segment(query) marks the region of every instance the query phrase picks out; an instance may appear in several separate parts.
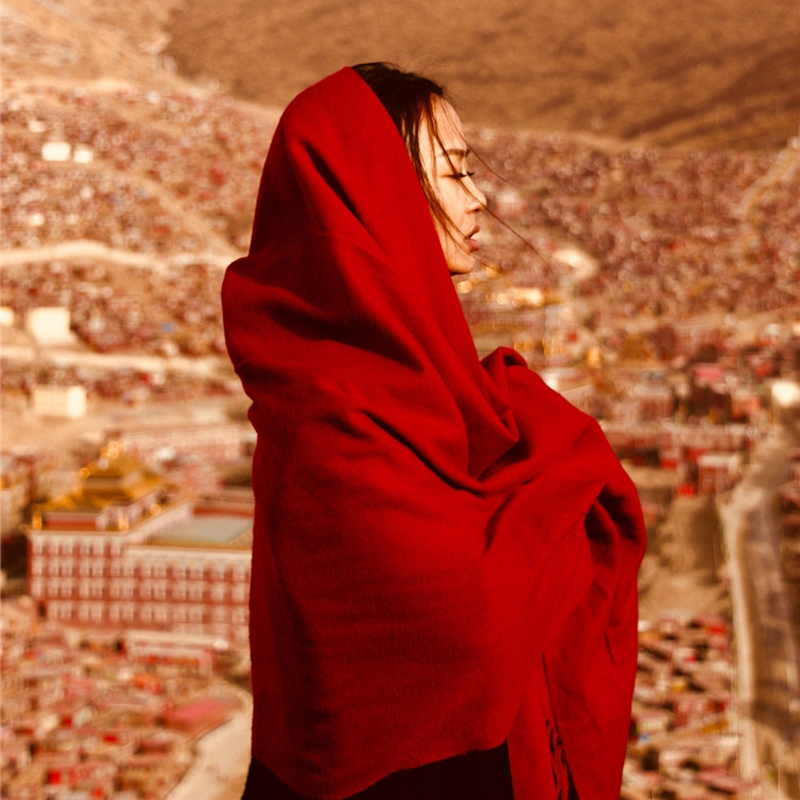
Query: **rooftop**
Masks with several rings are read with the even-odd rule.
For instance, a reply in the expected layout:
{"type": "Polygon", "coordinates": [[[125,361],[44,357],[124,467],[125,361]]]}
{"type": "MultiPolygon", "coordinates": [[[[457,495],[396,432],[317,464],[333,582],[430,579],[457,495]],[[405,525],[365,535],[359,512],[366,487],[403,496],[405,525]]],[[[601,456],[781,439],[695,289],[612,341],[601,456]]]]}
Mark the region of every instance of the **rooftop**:
{"type": "Polygon", "coordinates": [[[251,545],[252,533],[252,519],[242,516],[214,514],[197,516],[185,521],[161,535],[150,540],[149,545],[172,546],[189,546],[197,545],[225,547],[226,546],[245,547],[251,545]]]}

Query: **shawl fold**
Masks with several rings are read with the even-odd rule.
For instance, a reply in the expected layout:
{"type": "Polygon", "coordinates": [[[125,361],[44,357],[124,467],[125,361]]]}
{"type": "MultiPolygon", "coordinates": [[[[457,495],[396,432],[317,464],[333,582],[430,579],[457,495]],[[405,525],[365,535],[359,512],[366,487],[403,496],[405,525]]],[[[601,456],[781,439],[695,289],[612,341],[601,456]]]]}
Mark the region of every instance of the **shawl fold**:
{"type": "Polygon", "coordinates": [[[479,362],[445,262],[430,213],[400,136],[373,92],[347,67],[301,93],[287,108],[274,135],[260,185],[250,253],[229,267],[221,290],[226,338],[233,364],[252,403],[249,414],[258,436],[252,471],[256,501],[250,610],[253,701],[253,754],[296,791],[313,797],[341,798],[362,790],[392,772],[508,741],[516,797],[556,798],[550,755],[554,730],[580,798],[618,798],[636,663],[636,576],[645,541],[637,494],[595,422],[546,387],[515,352],[501,349],[479,362]]]}

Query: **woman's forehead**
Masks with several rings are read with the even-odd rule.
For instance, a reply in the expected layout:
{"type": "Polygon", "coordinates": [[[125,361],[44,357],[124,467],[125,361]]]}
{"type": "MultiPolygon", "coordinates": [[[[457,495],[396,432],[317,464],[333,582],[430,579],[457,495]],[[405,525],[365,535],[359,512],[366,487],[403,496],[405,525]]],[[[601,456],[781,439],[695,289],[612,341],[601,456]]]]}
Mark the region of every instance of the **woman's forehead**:
{"type": "Polygon", "coordinates": [[[445,100],[438,100],[434,105],[433,111],[434,117],[434,123],[445,150],[456,149],[467,150],[462,125],[458,114],[449,102],[445,100]]]}
{"type": "Polygon", "coordinates": [[[445,161],[452,165],[453,161],[465,158],[469,152],[458,115],[455,110],[447,101],[437,98],[433,105],[432,121],[423,116],[420,127],[418,140],[420,148],[420,157],[425,168],[429,173],[439,161],[445,161]]]}

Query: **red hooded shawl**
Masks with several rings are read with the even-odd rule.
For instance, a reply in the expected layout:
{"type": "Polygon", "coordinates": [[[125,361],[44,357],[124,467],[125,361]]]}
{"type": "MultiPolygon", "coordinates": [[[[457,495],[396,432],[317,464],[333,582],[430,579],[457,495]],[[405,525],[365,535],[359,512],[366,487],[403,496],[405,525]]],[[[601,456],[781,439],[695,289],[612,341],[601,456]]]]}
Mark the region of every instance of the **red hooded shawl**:
{"type": "Polygon", "coordinates": [[[258,436],[252,471],[256,508],[250,608],[253,699],[253,755],[299,793],[337,799],[367,788],[387,774],[508,741],[516,798],[555,798],[550,748],[561,747],[581,799],[618,799],[636,661],[637,573],[645,538],[637,495],[596,423],[546,387],[515,352],[501,348],[480,363],[444,259],[428,206],[399,133],[370,88],[347,67],[303,92],[288,106],[274,135],[261,181],[250,254],[229,266],[222,290],[225,330],[231,359],[252,402],[250,417],[258,436]]]}

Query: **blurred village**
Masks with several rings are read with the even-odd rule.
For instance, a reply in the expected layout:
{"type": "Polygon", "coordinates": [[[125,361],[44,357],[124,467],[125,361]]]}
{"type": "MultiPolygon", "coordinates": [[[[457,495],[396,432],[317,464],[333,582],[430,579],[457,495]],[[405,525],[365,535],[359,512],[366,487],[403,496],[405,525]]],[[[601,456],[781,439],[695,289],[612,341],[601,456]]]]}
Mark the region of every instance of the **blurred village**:
{"type": "MultiPolygon", "coordinates": [[[[218,299],[223,267],[247,249],[257,184],[277,116],[210,90],[144,89],[112,82],[95,87],[6,79],[2,105],[2,389],[2,797],[11,800],[175,800],[185,795],[208,731],[235,730],[237,744],[217,747],[226,756],[204,785],[204,797],[237,797],[248,761],[248,591],[252,512],[249,466],[254,437],[246,418],[247,402],[226,359],[218,299]]],[[[643,149],[589,138],[469,130],[480,186],[489,197],[481,268],[455,283],[481,356],[498,346],[514,347],[557,391],[598,419],[639,488],[651,539],[641,577],[640,653],[623,798],[799,798],[800,704],[797,677],[800,636],[800,390],[800,138],[778,153],[643,149]],[[745,638],[758,653],[742,653],[745,638]]]]}

